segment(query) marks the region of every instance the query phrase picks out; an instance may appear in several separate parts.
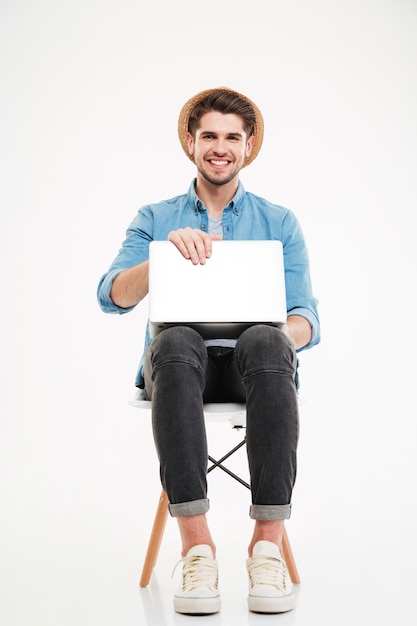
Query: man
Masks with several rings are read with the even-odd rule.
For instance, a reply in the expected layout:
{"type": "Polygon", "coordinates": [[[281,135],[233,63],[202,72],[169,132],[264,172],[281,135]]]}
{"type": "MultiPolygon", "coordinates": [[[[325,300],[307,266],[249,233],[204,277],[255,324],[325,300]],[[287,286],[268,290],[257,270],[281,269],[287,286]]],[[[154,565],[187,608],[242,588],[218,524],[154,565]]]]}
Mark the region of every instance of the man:
{"type": "Polygon", "coordinates": [[[255,325],[244,331],[237,340],[204,340],[194,329],[180,326],[164,330],[151,342],[147,331],[145,348],[136,382],[152,401],[154,438],[160,462],[161,480],[169,498],[171,515],[177,518],[182,542],[183,583],[174,598],[175,611],[182,613],[203,614],[216,613],[220,608],[216,549],[207,524],[207,449],[202,402],[229,401],[247,402],[247,445],[252,497],[250,517],[256,521],[249,545],[247,567],[249,578],[249,609],[256,612],[277,613],[293,609],[295,601],[292,586],[281,551],[284,520],[290,517],[292,491],[296,474],[296,452],[298,436],[298,414],[296,384],[296,352],[319,343],[319,323],[316,301],[312,294],[307,251],[300,227],[293,213],[245,191],[238,173],[257,156],[263,140],[263,118],[258,108],[249,98],[228,88],[205,90],[192,98],[181,109],[178,130],[181,144],[186,154],[196,165],[197,175],[186,194],[167,201],[142,207],[129,227],[123,246],[108,272],[101,279],[98,291],[100,305],[105,312],[124,313],[131,310],[146,296],[148,289],[148,249],[150,241],[169,239],[193,265],[206,263],[212,254],[212,239],[277,239],[282,241],[284,251],[288,316],[286,324],[280,329],[265,325],[255,325]]]}

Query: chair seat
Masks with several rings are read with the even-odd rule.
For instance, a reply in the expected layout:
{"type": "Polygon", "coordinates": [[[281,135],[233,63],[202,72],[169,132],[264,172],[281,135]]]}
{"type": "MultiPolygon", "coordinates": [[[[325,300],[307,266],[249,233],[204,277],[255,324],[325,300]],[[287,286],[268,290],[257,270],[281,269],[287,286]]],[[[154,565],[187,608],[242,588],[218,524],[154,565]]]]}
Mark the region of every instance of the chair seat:
{"type": "MultiPolygon", "coordinates": [[[[207,420],[215,422],[216,421],[227,421],[234,427],[245,427],[246,421],[246,405],[243,403],[206,403],[204,406],[204,414],[207,420]]],[[[147,400],[143,389],[138,388],[134,395],[128,403],[132,407],[150,410],[152,405],[151,401],[147,400]]]]}

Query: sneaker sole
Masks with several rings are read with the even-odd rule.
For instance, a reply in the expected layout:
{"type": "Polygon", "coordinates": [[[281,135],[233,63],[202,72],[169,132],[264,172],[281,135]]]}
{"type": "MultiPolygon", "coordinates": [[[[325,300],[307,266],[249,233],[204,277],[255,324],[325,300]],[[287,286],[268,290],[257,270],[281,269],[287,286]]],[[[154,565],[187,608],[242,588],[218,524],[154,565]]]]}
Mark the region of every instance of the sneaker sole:
{"type": "Polygon", "coordinates": [[[218,596],[207,598],[202,597],[190,598],[175,596],[174,599],[174,608],[176,612],[191,615],[206,615],[219,612],[221,607],[221,598],[218,596]]]}
{"type": "Polygon", "coordinates": [[[296,601],[295,594],[293,593],[282,597],[254,596],[248,595],[248,607],[251,612],[264,613],[281,613],[289,611],[295,608],[296,601]]]}

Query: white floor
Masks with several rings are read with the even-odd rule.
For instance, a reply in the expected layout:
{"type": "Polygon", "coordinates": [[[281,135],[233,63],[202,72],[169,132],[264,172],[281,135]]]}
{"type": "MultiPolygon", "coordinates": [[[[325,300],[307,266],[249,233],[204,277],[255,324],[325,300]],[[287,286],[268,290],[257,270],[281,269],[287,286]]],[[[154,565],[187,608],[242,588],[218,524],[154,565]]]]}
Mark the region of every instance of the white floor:
{"type": "MultiPolygon", "coordinates": [[[[172,597],[179,580],[180,567],[172,580],[171,573],[179,557],[179,542],[175,521],[169,517],[159,559],[148,588],[139,589],[138,582],[159,492],[158,472],[148,414],[124,405],[107,406],[101,422],[91,405],[89,413],[77,412],[73,401],[74,421],[33,423],[28,412],[15,427],[15,440],[9,431],[9,446],[4,458],[6,470],[3,494],[0,621],[3,626],[41,625],[162,626],[199,623],[228,626],[269,624],[372,625],[388,624],[409,625],[415,623],[414,599],[416,542],[414,525],[403,500],[395,504],[386,464],[391,464],[380,445],[362,456],[360,442],[353,451],[351,433],[334,433],[336,445],[331,449],[321,444],[323,429],[329,429],[328,416],[309,404],[301,408],[302,433],[299,450],[300,466],[294,498],[293,515],[287,526],[302,581],[296,611],[278,616],[249,614],[246,605],[246,550],[252,526],[247,514],[249,492],[218,470],[209,475],[211,505],[210,524],[217,544],[223,609],[218,615],[202,617],[181,616],[173,612],[172,597]],[[372,465],[380,453],[385,463],[372,465]]],[[[211,451],[216,456],[239,440],[239,435],[226,424],[210,423],[208,429],[211,451]]],[[[246,474],[245,454],[239,452],[231,467],[246,474]]]]}

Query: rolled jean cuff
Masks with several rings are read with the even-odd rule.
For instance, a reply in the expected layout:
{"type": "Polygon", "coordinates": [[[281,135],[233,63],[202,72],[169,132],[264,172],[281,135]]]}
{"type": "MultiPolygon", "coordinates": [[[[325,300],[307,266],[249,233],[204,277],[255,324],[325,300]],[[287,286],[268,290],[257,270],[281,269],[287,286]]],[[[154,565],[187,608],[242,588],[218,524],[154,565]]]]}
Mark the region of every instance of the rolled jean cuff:
{"type": "Polygon", "coordinates": [[[291,512],[291,504],[287,504],[285,505],[251,505],[249,514],[251,519],[263,521],[284,520],[290,518],[291,512]]]}
{"type": "Polygon", "coordinates": [[[169,504],[169,511],[172,517],[184,517],[198,515],[207,513],[209,509],[209,499],[201,499],[198,500],[174,504],[169,504]]]}

